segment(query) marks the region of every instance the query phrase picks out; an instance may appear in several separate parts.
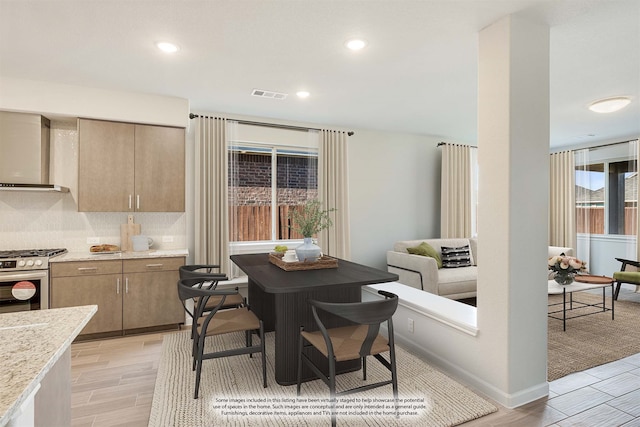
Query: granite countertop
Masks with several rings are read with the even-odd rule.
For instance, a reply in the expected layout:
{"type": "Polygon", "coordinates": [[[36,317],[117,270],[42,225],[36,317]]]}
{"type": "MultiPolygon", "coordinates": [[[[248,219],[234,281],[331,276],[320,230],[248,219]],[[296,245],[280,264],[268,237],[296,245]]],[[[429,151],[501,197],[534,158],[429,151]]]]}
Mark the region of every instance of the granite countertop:
{"type": "Polygon", "coordinates": [[[96,305],[75,307],[28,311],[0,314],[0,380],[0,426],[8,423],[21,405],[38,385],[98,309],[96,305]]]}
{"type": "Polygon", "coordinates": [[[138,251],[110,253],[73,252],[69,252],[62,255],[56,256],[49,259],[49,263],[61,262],[80,261],[114,260],[135,259],[170,257],[186,257],[189,253],[187,249],[174,249],[170,250],[158,250],[138,251]]]}

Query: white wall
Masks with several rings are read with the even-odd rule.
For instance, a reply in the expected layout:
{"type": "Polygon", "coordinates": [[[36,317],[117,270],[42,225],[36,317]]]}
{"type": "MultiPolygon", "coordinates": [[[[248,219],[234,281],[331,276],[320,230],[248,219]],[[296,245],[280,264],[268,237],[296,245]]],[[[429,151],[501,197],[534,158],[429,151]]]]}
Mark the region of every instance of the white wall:
{"type": "Polygon", "coordinates": [[[351,230],[351,258],[355,262],[386,270],[386,251],[391,249],[395,241],[402,240],[439,237],[440,211],[440,174],[441,152],[437,145],[440,140],[435,137],[379,132],[358,129],[348,140],[351,230]]]}
{"type": "Polygon", "coordinates": [[[42,114],[52,119],[59,117],[78,117],[149,124],[183,127],[188,126],[189,101],[183,98],[101,89],[47,82],[0,77],[0,109],[4,110],[42,114]]]}
{"type": "Polygon", "coordinates": [[[615,235],[591,235],[579,234],[577,240],[577,247],[576,256],[581,259],[588,260],[587,266],[589,273],[596,275],[602,275],[612,277],[614,272],[620,271],[621,263],[614,258],[620,258],[632,260],[636,260],[636,240],[633,236],[615,235]]]}
{"type": "Polygon", "coordinates": [[[548,256],[549,153],[549,27],[511,14],[482,30],[479,37],[478,167],[479,171],[478,218],[478,341],[469,350],[477,357],[461,361],[460,365],[490,385],[497,401],[508,407],[515,407],[544,396],[548,393],[547,374],[547,310],[546,273],[542,268],[548,256]]]}

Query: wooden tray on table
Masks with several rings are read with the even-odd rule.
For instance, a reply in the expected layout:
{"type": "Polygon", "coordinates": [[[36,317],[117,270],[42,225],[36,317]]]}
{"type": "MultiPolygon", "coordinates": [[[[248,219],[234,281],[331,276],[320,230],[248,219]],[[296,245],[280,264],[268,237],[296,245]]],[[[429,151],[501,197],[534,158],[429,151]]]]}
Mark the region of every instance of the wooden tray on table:
{"type": "Polygon", "coordinates": [[[286,271],[295,271],[319,269],[336,268],[338,267],[338,260],[335,258],[327,256],[323,256],[314,262],[306,261],[287,262],[283,260],[283,254],[279,253],[269,253],[269,262],[286,271]]]}
{"type": "Polygon", "coordinates": [[[577,275],[574,277],[574,281],[583,283],[592,284],[606,284],[614,282],[613,278],[605,276],[585,275],[577,275]]]}

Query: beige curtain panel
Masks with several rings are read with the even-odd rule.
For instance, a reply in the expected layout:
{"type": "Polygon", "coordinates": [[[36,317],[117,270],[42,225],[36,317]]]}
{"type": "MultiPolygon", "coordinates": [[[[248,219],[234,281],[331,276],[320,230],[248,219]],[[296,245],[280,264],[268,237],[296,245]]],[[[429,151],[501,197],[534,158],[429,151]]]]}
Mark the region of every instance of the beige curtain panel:
{"type": "Polygon", "coordinates": [[[195,251],[194,256],[196,264],[214,264],[222,266],[220,271],[230,276],[229,242],[227,173],[228,169],[227,144],[227,120],[222,118],[198,117],[196,124],[195,170],[195,251]]]}
{"type": "Polygon", "coordinates": [[[319,245],[325,254],[340,258],[350,260],[349,196],[348,179],[347,133],[341,131],[321,130],[318,157],[318,197],[325,209],[336,208],[331,214],[333,226],[320,232],[318,238],[319,245]]]}
{"type": "Polygon", "coordinates": [[[441,238],[461,238],[472,237],[472,203],[471,146],[451,144],[442,144],[441,192],[441,238]]]}
{"type": "Polygon", "coordinates": [[[550,154],[550,186],[549,219],[549,245],[554,246],[570,247],[577,251],[576,219],[575,180],[575,156],[573,151],[564,151],[550,154]]]}

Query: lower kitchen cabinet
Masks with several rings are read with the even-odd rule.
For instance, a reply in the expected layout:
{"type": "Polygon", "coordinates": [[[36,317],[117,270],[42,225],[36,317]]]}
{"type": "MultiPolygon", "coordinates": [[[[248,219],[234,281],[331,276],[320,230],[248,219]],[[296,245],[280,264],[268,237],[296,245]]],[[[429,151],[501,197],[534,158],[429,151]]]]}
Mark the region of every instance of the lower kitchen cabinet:
{"type": "Polygon", "coordinates": [[[123,299],[123,329],[145,328],[159,325],[175,324],[184,322],[184,310],[177,294],[177,282],[179,278],[178,268],[184,264],[184,258],[156,258],[158,259],[123,260],[123,273],[125,284],[125,291],[123,299]]]}
{"type": "Polygon", "coordinates": [[[103,275],[92,275],[72,277],[60,277],[51,280],[51,308],[56,308],[87,305],[98,305],[98,310],[80,334],[89,334],[121,330],[123,325],[122,318],[122,298],[120,290],[121,274],[107,274],[103,275]]]}
{"type": "Polygon", "coordinates": [[[170,258],[149,258],[130,260],[82,261],[52,263],[50,284],[51,308],[96,304],[98,308],[97,313],[82,331],[80,335],[113,332],[183,323],[184,319],[184,310],[178,298],[176,284],[179,277],[178,268],[186,262],[184,256],[170,258]]]}
{"type": "Polygon", "coordinates": [[[88,334],[108,332],[122,330],[122,260],[107,260],[105,261],[85,261],[58,263],[51,263],[50,298],[50,308],[56,308],[86,305],[98,305],[98,311],[81,332],[81,334],[88,334]]]}

